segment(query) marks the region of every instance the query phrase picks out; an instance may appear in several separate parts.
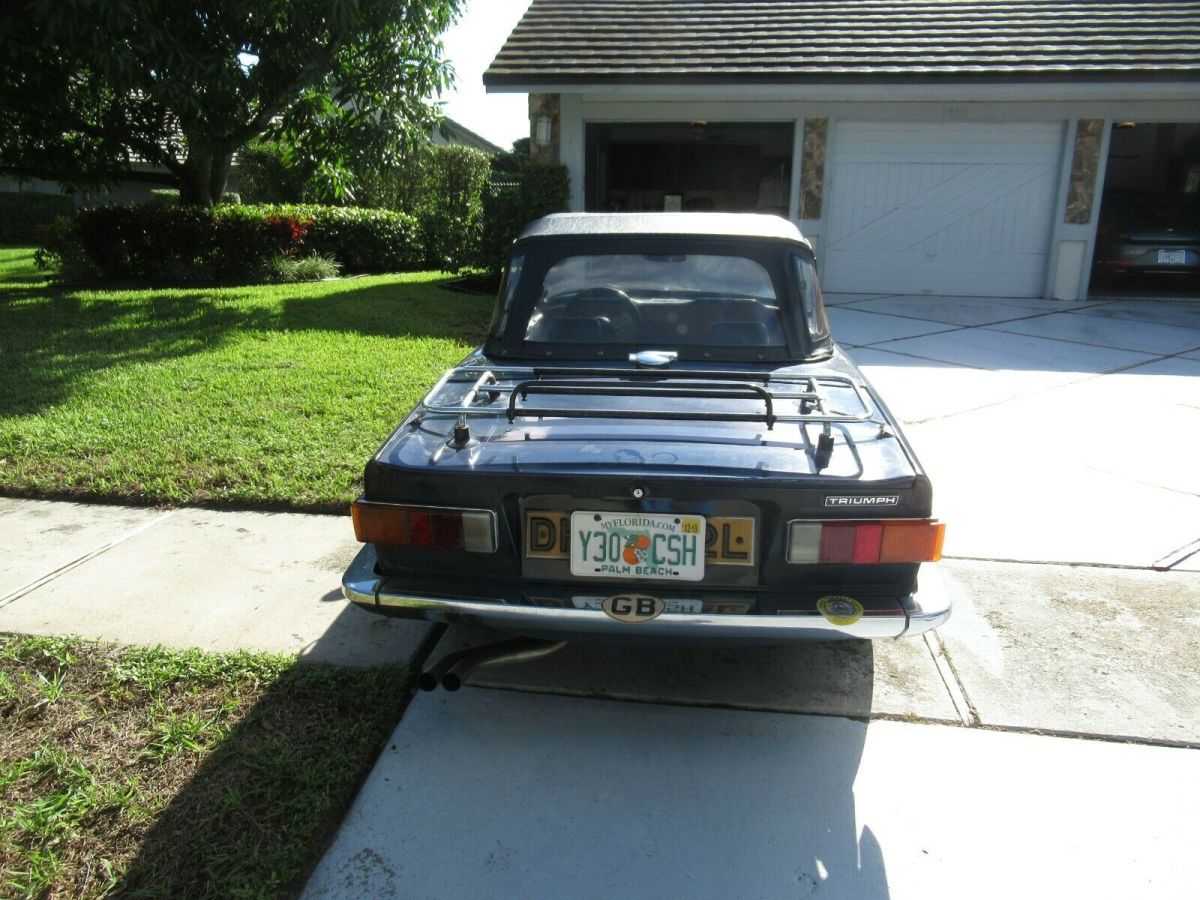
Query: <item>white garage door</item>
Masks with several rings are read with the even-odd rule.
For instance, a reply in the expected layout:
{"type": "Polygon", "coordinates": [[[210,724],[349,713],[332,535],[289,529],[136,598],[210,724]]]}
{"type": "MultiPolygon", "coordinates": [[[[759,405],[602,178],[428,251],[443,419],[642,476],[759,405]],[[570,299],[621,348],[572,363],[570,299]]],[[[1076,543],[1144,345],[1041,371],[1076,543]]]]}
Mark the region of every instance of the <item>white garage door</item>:
{"type": "Polygon", "coordinates": [[[991,296],[1041,296],[1044,288],[1049,240],[1057,190],[1063,127],[1061,123],[873,123],[836,122],[830,148],[827,225],[822,280],[827,290],[991,296]]]}

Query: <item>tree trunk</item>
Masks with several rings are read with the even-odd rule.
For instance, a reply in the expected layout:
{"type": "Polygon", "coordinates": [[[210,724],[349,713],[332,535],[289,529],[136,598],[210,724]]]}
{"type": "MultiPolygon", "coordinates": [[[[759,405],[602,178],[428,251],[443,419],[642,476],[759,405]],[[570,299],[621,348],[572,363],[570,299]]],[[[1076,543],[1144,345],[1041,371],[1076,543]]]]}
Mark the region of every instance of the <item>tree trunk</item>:
{"type": "Polygon", "coordinates": [[[219,203],[225,193],[232,161],[233,153],[219,153],[213,157],[210,176],[210,195],[212,203],[219,203]]]}
{"type": "Polygon", "coordinates": [[[190,148],[179,181],[181,203],[211,207],[221,199],[224,194],[232,161],[232,152],[216,152],[206,149],[190,148]]]}
{"type": "Polygon", "coordinates": [[[183,166],[183,170],[180,176],[180,203],[187,205],[196,205],[208,207],[213,206],[212,185],[213,153],[191,147],[183,166]]]}

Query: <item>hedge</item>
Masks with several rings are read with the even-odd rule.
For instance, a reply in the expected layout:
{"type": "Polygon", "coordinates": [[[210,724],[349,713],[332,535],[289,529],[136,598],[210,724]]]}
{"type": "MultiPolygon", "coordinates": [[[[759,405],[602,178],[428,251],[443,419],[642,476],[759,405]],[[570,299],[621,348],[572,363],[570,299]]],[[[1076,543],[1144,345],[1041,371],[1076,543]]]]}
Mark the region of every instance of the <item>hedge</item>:
{"type": "Polygon", "coordinates": [[[16,243],[29,244],[40,240],[39,229],[52,224],[57,217],[71,214],[75,209],[73,199],[67,195],[36,192],[0,192],[0,243],[16,243]]]}
{"type": "Polygon", "coordinates": [[[258,280],[268,276],[277,257],[292,258],[313,253],[334,259],[347,272],[383,272],[422,269],[426,262],[420,234],[415,217],[386,210],[339,208],[312,205],[221,205],[212,208],[158,204],[118,205],[82,210],[76,216],[67,238],[59,238],[60,246],[46,248],[59,256],[66,255],[62,240],[76,240],[104,276],[165,278],[174,280],[227,279],[227,280],[258,280]]]}
{"type": "Polygon", "coordinates": [[[500,154],[492,160],[492,174],[483,196],[482,227],[475,264],[490,271],[499,271],[504,265],[509,248],[529,222],[551,213],[566,211],[569,207],[569,177],[565,166],[537,161],[516,154],[500,154]]]}
{"type": "MultiPolygon", "coordinates": [[[[569,204],[569,179],[565,166],[532,160],[527,154],[503,153],[491,156],[467,147],[424,145],[412,151],[402,164],[356,172],[353,202],[367,207],[399,210],[414,216],[420,225],[427,267],[454,270],[478,266],[495,272],[501,268],[510,245],[529,221],[552,212],[566,211],[569,204]]],[[[296,201],[313,190],[302,171],[288,164],[284,148],[280,144],[256,143],[241,152],[238,159],[243,197],[255,203],[296,201]]]]}

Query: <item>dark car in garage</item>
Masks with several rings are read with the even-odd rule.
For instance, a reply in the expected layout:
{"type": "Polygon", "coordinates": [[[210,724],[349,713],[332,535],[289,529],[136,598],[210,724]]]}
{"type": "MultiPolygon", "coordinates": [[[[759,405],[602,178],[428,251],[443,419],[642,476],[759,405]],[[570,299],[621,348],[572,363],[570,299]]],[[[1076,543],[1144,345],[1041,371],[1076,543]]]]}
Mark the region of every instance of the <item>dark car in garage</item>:
{"type": "Polygon", "coordinates": [[[1152,283],[1163,284],[1167,279],[1194,282],[1200,274],[1200,194],[1161,197],[1139,193],[1113,192],[1105,196],[1097,231],[1096,270],[1102,279],[1112,282],[1139,277],[1153,279],[1152,283]]]}

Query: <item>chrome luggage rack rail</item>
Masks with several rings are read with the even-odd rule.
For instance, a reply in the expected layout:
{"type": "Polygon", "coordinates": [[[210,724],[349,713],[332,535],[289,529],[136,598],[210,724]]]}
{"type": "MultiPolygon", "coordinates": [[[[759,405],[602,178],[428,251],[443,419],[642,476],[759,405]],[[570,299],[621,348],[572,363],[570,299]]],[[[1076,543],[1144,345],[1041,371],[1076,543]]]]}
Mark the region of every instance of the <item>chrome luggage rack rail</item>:
{"type": "Polygon", "coordinates": [[[763,421],[770,431],[777,422],[841,424],[876,421],[877,412],[869,396],[860,384],[844,376],[791,374],[772,372],[665,369],[617,369],[574,367],[488,367],[467,365],[448,370],[423,399],[415,412],[420,416],[443,415],[465,418],[496,415],[495,402],[506,399],[506,415],[510,423],[518,418],[609,418],[702,421],[763,421]],[[612,410],[571,407],[524,406],[532,394],[557,396],[659,397],[697,399],[736,399],[762,402],[761,412],[727,412],[671,410],[612,410]],[[861,410],[849,413],[833,408],[827,393],[830,388],[851,391],[861,410]],[[456,403],[439,402],[440,395],[455,386],[470,386],[456,403]],[[795,413],[779,411],[780,401],[796,401],[799,410],[795,413]],[[487,407],[477,405],[481,397],[486,397],[487,407]]]}

